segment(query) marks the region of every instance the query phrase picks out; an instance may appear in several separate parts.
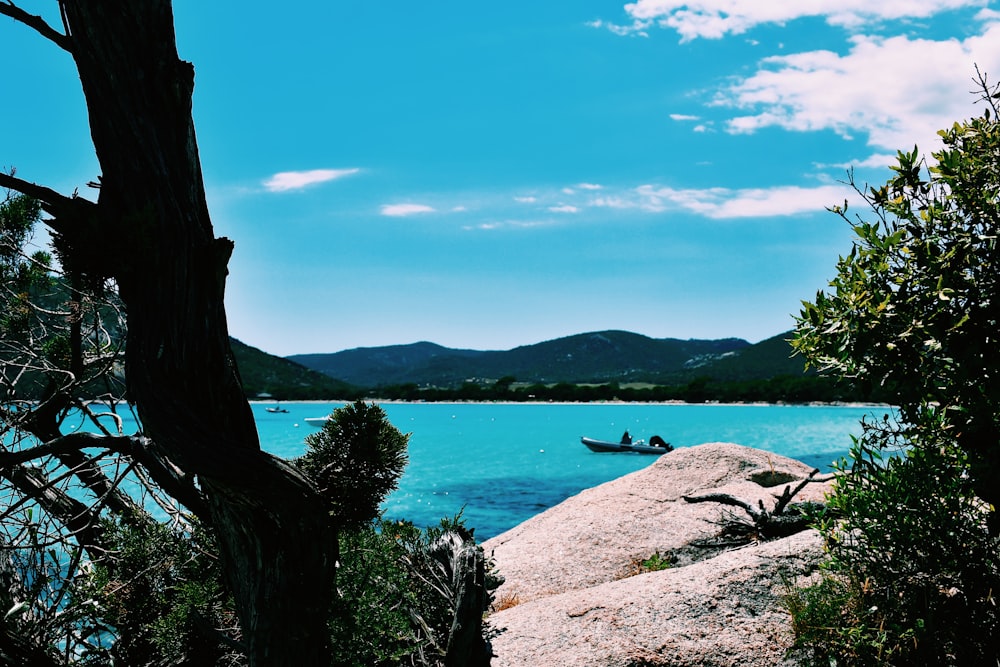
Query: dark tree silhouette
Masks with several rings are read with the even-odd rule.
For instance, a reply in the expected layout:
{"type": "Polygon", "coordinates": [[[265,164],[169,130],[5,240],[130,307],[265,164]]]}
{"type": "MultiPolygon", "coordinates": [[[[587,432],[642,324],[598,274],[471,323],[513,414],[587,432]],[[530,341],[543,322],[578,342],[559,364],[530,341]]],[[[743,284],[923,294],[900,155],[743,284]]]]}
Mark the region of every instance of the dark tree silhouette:
{"type": "Polygon", "coordinates": [[[125,362],[128,401],[135,406],[145,432],[136,453],[147,461],[150,474],[168,488],[176,487],[177,478],[195,479],[204,502],[190,503],[218,535],[228,582],[233,591],[251,665],[318,665],[326,661],[329,638],[326,626],[334,569],[326,507],[312,483],[298,469],[261,451],[256,429],[231,352],[223,300],[232,241],[215,237],[208,213],[192,116],[193,66],[179,59],[176,50],[172,9],[169,0],[69,0],[59,3],[63,25],[61,31],[11,3],[0,3],[0,10],[52,42],[74,59],[87,103],[92,138],[101,169],[96,201],[66,195],[11,174],[0,174],[0,184],[41,201],[64,270],[91,286],[114,280],[128,316],[125,362]]]}

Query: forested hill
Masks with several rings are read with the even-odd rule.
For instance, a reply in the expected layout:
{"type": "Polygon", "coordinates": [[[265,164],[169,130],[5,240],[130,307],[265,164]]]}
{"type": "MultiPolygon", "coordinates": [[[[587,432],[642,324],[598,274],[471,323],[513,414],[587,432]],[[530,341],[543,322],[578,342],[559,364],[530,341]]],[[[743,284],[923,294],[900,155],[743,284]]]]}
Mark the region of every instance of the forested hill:
{"type": "Polygon", "coordinates": [[[268,354],[258,349],[245,344],[238,340],[229,338],[236,359],[247,397],[252,399],[270,397],[287,400],[301,399],[328,400],[340,399],[352,395],[356,390],[342,381],[330,377],[283,358],[268,354]]]}
{"type": "Polygon", "coordinates": [[[803,364],[800,358],[792,359],[787,333],[753,345],[742,339],[732,338],[713,340],[656,339],[624,331],[604,331],[576,335],[502,351],[482,351],[448,348],[428,342],[381,347],[361,348],[326,354],[300,354],[287,357],[290,361],[359,387],[380,387],[405,384],[440,387],[456,387],[467,381],[488,382],[511,377],[523,383],[621,383],[681,384],[705,377],[720,381],[744,381],[803,374],[803,364]]]}

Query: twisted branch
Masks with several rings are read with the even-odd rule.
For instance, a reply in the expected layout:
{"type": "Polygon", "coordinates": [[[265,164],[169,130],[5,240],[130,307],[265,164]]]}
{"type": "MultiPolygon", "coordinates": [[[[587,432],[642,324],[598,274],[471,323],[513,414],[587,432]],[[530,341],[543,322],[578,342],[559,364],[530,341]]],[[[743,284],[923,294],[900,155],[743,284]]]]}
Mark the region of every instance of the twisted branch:
{"type": "Polygon", "coordinates": [[[33,29],[41,35],[53,42],[68,53],[73,53],[72,42],[68,35],[61,33],[53,28],[39,15],[33,15],[15,5],[11,0],[0,4],[0,15],[5,15],[33,29]]]}

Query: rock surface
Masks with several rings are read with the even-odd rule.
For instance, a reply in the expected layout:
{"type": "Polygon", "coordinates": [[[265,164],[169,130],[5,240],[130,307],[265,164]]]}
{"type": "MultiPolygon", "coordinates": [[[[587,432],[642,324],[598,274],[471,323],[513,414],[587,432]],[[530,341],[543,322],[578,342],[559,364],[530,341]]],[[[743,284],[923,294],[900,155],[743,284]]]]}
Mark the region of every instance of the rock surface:
{"type": "MultiPolygon", "coordinates": [[[[821,553],[821,537],[811,530],[782,539],[724,550],[695,548],[691,543],[716,536],[726,515],[747,519],[742,510],[713,503],[686,503],[681,497],[723,492],[756,505],[759,499],[769,510],[786,484],[766,488],[756,481],[784,473],[784,478],[805,479],[812,469],[789,458],[732,444],[710,443],[660,456],[649,467],[581,493],[483,544],[487,554],[492,554],[505,581],[496,594],[503,610],[490,615],[489,624],[502,631],[493,641],[495,667],[551,665],[666,666],[792,665],[797,661],[787,655],[793,641],[788,614],[780,600],[786,584],[812,572],[821,553]],[[672,568],[634,576],[639,562],[657,553],[677,559],[672,568]]],[[[828,484],[810,483],[795,500],[819,500],[829,489],[828,484]]]]}

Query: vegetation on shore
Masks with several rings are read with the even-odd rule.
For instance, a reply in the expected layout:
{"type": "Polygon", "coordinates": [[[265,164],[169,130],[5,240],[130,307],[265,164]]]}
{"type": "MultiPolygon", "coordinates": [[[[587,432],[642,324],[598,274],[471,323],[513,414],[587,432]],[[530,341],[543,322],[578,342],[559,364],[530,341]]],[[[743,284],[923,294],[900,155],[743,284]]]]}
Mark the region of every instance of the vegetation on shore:
{"type": "Polygon", "coordinates": [[[851,252],[840,260],[831,288],[803,306],[795,346],[819,369],[850,380],[864,392],[880,389],[898,407],[900,419],[866,423],[847,460],[842,461],[828,508],[815,519],[826,539],[827,553],[820,581],[788,597],[799,641],[812,649],[818,665],[991,665],[1000,663],[1000,514],[1000,346],[996,305],[1000,297],[1000,163],[1000,89],[979,76],[984,112],[979,116],[939,132],[945,146],[926,162],[916,152],[900,151],[893,177],[883,186],[857,190],[868,202],[873,220],[848,218],[846,205],[832,209],[852,225],[857,237],[851,252]]]}

